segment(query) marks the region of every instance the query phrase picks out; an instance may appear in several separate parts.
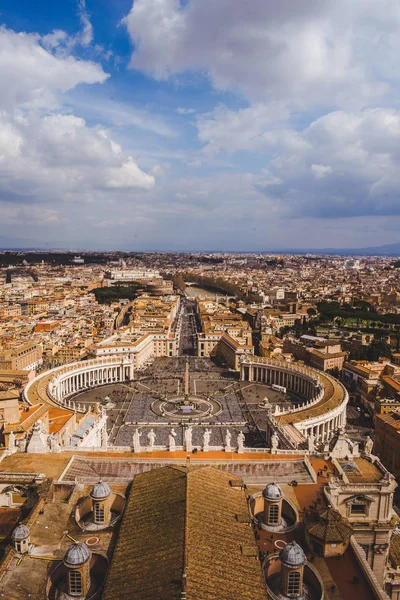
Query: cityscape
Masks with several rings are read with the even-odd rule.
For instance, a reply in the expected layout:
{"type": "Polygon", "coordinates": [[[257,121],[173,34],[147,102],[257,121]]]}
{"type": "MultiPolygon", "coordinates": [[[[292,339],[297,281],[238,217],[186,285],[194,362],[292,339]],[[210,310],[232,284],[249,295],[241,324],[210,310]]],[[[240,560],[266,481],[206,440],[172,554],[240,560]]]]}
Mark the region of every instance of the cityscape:
{"type": "Polygon", "coordinates": [[[400,600],[400,114],[399,101],[400,3],[392,0],[70,0],[2,1],[0,11],[0,600],[400,600]]]}
{"type": "Polygon", "coordinates": [[[3,251],[0,255],[0,299],[1,537],[0,592],[7,598],[183,598],[333,598],[396,598],[400,590],[400,497],[396,493],[400,469],[400,319],[399,260],[394,257],[204,253],[96,253],[3,251]],[[163,565],[157,581],[150,576],[154,561],[163,565]]]}

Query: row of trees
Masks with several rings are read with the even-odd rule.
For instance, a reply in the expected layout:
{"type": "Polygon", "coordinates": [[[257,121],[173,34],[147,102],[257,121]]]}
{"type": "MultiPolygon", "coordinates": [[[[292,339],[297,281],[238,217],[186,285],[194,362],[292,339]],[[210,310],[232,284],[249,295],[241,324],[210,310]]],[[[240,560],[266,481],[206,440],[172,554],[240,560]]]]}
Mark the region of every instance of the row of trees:
{"type": "Polygon", "coordinates": [[[375,327],[380,324],[388,324],[400,326],[400,315],[394,314],[381,314],[373,312],[370,310],[364,310],[348,306],[344,307],[341,307],[338,302],[320,302],[316,304],[322,320],[332,320],[337,317],[338,317],[344,320],[351,319],[362,321],[368,321],[370,326],[375,327]]]}
{"type": "Polygon", "coordinates": [[[185,281],[194,283],[200,287],[211,291],[229,296],[233,296],[238,299],[250,302],[260,302],[261,298],[257,294],[243,290],[236,284],[223,278],[223,277],[204,276],[197,274],[185,272],[177,275],[179,284],[181,282],[181,278],[185,281]]]}
{"type": "Polygon", "coordinates": [[[119,300],[124,299],[133,300],[146,290],[143,289],[143,285],[137,284],[129,284],[131,285],[121,286],[103,287],[92,289],[91,291],[95,296],[98,303],[101,304],[110,304],[119,300]]]}

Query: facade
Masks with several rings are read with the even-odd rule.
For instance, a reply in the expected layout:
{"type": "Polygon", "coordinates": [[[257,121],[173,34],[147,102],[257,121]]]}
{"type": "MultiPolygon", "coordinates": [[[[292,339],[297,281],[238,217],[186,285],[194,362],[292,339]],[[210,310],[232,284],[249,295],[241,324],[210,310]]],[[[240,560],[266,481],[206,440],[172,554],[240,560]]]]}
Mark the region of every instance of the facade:
{"type": "Polygon", "coordinates": [[[375,419],[374,448],[374,453],[378,455],[387,469],[397,477],[400,477],[400,415],[397,411],[395,412],[376,414],[375,419]]]}
{"type": "Polygon", "coordinates": [[[126,269],[124,270],[111,270],[110,272],[106,272],[105,277],[106,279],[110,279],[114,282],[119,281],[123,282],[130,281],[143,281],[155,279],[160,278],[160,275],[158,271],[143,269],[126,269]]]}
{"type": "Polygon", "coordinates": [[[288,339],[284,339],[283,349],[283,353],[287,354],[291,354],[298,360],[304,361],[305,364],[323,371],[342,370],[347,354],[342,351],[340,343],[331,340],[317,341],[311,346],[303,340],[308,336],[304,336],[300,342],[288,339]]]}
{"type": "Polygon", "coordinates": [[[344,459],[334,461],[340,476],[331,479],[325,491],[326,496],[329,502],[351,526],[354,531],[354,538],[364,551],[366,559],[379,583],[384,587],[385,581],[385,570],[395,518],[393,506],[393,494],[398,484],[376,457],[360,457],[353,460],[350,464],[344,459]]]}
{"type": "Polygon", "coordinates": [[[41,345],[34,343],[25,343],[14,348],[3,351],[0,355],[0,369],[9,370],[21,370],[26,371],[35,370],[42,362],[42,349],[41,345]]]}
{"type": "Polygon", "coordinates": [[[342,374],[342,380],[353,397],[358,402],[368,411],[372,414],[386,414],[400,411],[399,393],[400,389],[400,368],[387,360],[376,362],[371,362],[362,360],[345,362],[342,374]]]}
{"type": "Polygon", "coordinates": [[[254,355],[254,347],[252,343],[252,331],[248,322],[242,319],[242,315],[238,313],[234,313],[227,308],[209,300],[202,300],[196,297],[196,312],[201,325],[201,331],[197,337],[197,355],[200,357],[219,357],[222,363],[235,370],[239,370],[239,364],[241,359],[246,355],[254,355]]]}

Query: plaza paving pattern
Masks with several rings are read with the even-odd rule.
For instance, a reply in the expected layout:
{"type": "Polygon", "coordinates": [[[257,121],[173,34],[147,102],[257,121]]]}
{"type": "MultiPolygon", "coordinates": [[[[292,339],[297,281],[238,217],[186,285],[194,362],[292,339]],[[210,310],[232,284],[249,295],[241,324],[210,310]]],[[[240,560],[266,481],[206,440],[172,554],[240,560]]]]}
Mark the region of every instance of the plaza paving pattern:
{"type": "MultiPolygon", "coordinates": [[[[108,422],[109,444],[116,446],[131,446],[134,430],[139,427],[141,434],[141,443],[145,448],[148,444],[148,433],[152,427],[156,435],[155,445],[168,445],[169,430],[174,427],[176,434],[176,446],[183,446],[183,423],[188,424],[188,419],[172,418],[161,414],[151,407],[159,406],[159,401],[183,396],[186,358],[159,358],[147,370],[137,374],[134,381],[124,384],[116,384],[101,386],[76,395],[74,401],[82,405],[103,401],[106,397],[110,398],[110,406],[107,410],[108,422]]],[[[238,374],[217,367],[210,359],[190,357],[190,394],[198,397],[213,399],[220,404],[221,410],[218,414],[206,416],[200,419],[193,418],[193,445],[199,448],[203,446],[203,436],[206,428],[211,429],[210,446],[224,446],[227,429],[231,432],[231,446],[236,445],[236,436],[242,429],[245,434],[247,447],[264,445],[261,438],[255,439],[249,427],[246,427],[249,411],[261,429],[265,429],[265,409],[257,407],[267,397],[272,404],[277,403],[281,406],[287,406],[300,400],[293,396],[276,391],[265,385],[239,381],[238,374]]]]}

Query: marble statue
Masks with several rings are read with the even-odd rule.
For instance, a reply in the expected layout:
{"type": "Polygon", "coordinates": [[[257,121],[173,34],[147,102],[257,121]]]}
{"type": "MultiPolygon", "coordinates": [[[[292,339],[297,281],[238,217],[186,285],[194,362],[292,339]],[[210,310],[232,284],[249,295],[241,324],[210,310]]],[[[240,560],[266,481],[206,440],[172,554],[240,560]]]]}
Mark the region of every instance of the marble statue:
{"type": "Polygon", "coordinates": [[[47,434],[43,432],[42,421],[38,419],[34,424],[32,428],[32,433],[26,447],[26,451],[30,453],[46,453],[48,450],[47,434]]]}
{"type": "Polygon", "coordinates": [[[140,436],[141,438],[142,432],[141,433],[137,427],[133,435],[133,451],[136,453],[140,453],[141,451],[140,436]]]}
{"type": "Polygon", "coordinates": [[[313,433],[311,432],[307,439],[307,446],[310,453],[311,454],[314,452],[315,448],[315,439],[313,433]]]}
{"type": "Polygon", "coordinates": [[[237,436],[237,449],[238,453],[243,453],[244,451],[244,447],[245,437],[242,430],[241,430],[237,436]]]}
{"type": "Polygon", "coordinates": [[[101,432],[101,445],[103,448],[107,448],[108,444],[108,435],[106,427],[106,425],[104,425],[101,432]]]}
{"type": "Polygon", "coordinates": [[[176,439],[177,434],[174,429],[175,428],[172,428],[169,433],[169,449],[171,452],[175,451],[176,442],[175,437],[176,439]]]}
{"type": "Polygon", "coordinates": [[[231,434],[229,430],[227,428],[225,436],[225,451],[231,451],[231,434]]]}
{"type": "Polygon", "coordinates": [[[27,441],[26,434],[25,437],[21,438],[19,438],[17,442],[18,450],[20,452],[24,452],[26,451],[27,441]]]}
{"type": "Polygon", "coordinates": [[[271,437],[271,448],[274,452],[275,451],[278,449],[279,445],[279,438],[276,432],[274,432],[271,437]]]}
{"type": "Polygon", "coordinates": [[[71,437],[68,431],[66,430],[65,430],[62,436],[62,441],[64,446],[70,446],[71,438],[71,437]]]}
{"type": "Polygon", "coordinates": [[[366,456],[370,456],[372,452],[373,446],[373,441],[369,435],[367,435],[364,444],[364,452],[366,456]]]}
{"type": "Polygon", "coordinates": [[[152,452],[154,448],[156,436],[154,429],[151,429],[147,435],[149,441],[148,450],[150,452],[152,452]]]}
{"type": "Polygon", "coordinates": [[[208,452],[209,451],[209,447],[211,435],[211,430],[207,428],[204,433],[203,436],[203,448],[204,452],[208,452]]]}
{"type": "Polygon", "coordinates": [[[185,429],[184,438],[185,445],[185,449],[187,452],[191,452],[192,450],[192,426],[190,426],[185,429]]]}
{"type": "Polygon", "coordinates": [[[49,438],[50,450],[53,452],[60,452],[60,446],[58,441],[58,437],[54,435],[50,435],[49,438]]]}
{"type": "Polygon", "coordinates": [[[15,435],[13,431],[11,431],[9,435],[8,444],[8,450],[12,451],[13,452],[16,448],[16,439],[15,435]]]}

